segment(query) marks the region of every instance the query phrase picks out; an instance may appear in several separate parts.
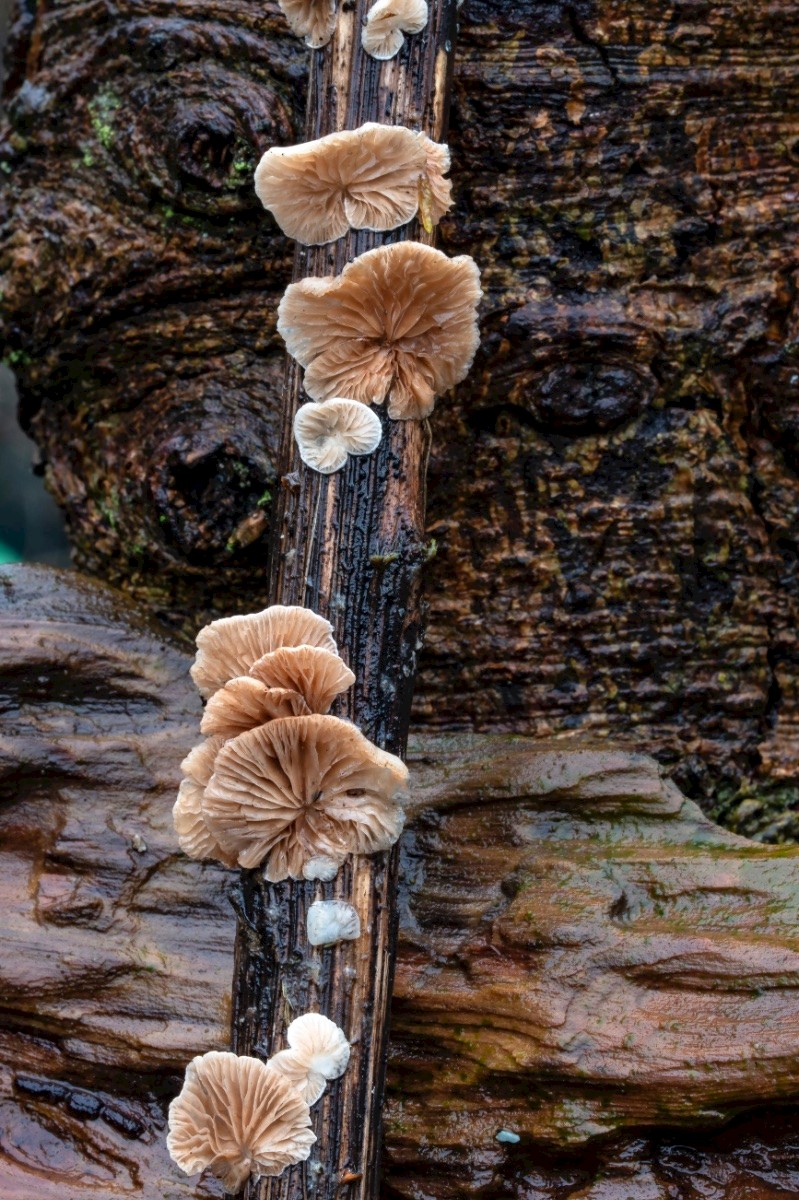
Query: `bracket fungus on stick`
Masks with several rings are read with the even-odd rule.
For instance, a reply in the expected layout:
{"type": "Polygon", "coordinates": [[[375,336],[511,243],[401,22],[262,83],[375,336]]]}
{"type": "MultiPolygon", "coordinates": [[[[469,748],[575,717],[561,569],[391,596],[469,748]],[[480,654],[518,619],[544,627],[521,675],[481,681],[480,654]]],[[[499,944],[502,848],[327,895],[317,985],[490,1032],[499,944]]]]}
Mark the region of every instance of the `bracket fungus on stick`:
{"type": "Polygon", "coordinates": [[[312,1131],[308,1104],[290,1080],[257,1059],[228,1052],[213,1051],[194,1058],[188,1066],[182,1091],[170,1104],[167,1145],[172,1158],[183,1171],[190,1175],[207,1170],[222,1181],[228,1192],[237,1193],[250,1176],[278,1176],[289,1166],[307,1160],[316,1138],[312,1131]]]}
{"type": "Polygon", "coordinates": [[[232,679],[216,692],[208,701],[201,722],[201,732],[206,735],[219,736],[227,740],[268,721],[282,717],[307,715],[311,710],[301,694],[296,690],[283,687],[270,687],[259,679],[248,675],[232,679]]]}
{"type": "Polygon", "coordinates": [[[382,436],[382,425],[374,412],[359,401],[336,397],[321,403],[312,402],[299,407],[294,422],[294,433],[302,461],[312,469],[323,474],[331,474],[343,468],[351,455],[358,456],[371,454],[380,443],[382,436]]]}
{"type": "Polygon", "coordinates": [[[362,44],[366,52],[373,57],[380,60],[386,60],[394,57],[403,46],[406,34],[417,34],[426,27],[429,17],[427,0],[378,0],[369,11],[362,33],[362,44]]]}
{"type": "Polygon", "coordinates": [[[367,404],[381,404],[388,398],[388,416],[397,419],[422,419],[432,412],[436,397],[462,380],[468,372],[479,344],[477,308],[481,295],[479,269],[469,256],[451,258],[421,243],[405,242],[371,250],[346,266],[340,277],[308,278],[289,285],[278,309],[278,329],[291,355],[305,368],[304,385],[307,394],[319,402],[343,394],[367,404]]]}
{"type": "Polygon", "coordinates": [[[338,0],[277,0],[286,18],[290,28],[295,35],[304,39],[306,44],[313,49],[320,49],[327,45],[335,31],[338,15],[338,0]]]}
{"type": "Polygon", "coordinates": [[[312,862],[325,871],[333,864],[340,865],[349,854],[371,854],[389,848],[399,838],[404,822],[403,804],[409,775],[403,761],[373,745],[356,727],[335,717],[316,714],[306,717],[280,719],[254,729],[226,743],[216,758],[214,773],[203,798],[203,814],[211,832],[227,854],[235,855],[241,867],[252,868],[266,862],[265,876],[270,882],[306,878],[312,862]]]}
{"type": "Polygon", "coordinates": [[[251,675],[271,689],[285,689],[301,696],[312,713],[326,713],[337,696],[350,688],[355,683],[355,676],[338,655],[320,647],[301,646],[297,647],[283,647],[264,656],[251,667],[251,675]]]}
{"type": "Polygon", "coordinates": [[[310,1105],[314,1104],[322,1095],[329,1080],[339,1078],[346,1069],[350,1056],[350,1045],[344,1033],[333,1021],[319,1013],[307,1013],[291,1022],[286,1033],[289,1049],[278,1052],[269,1059],[269,1067],[283,1075],[297,1088],[305,1101],[310,1105]]]}
{"type": "Polygon", "coordinates": [[[230,867],[236,866],[236,856],[226,853],[213,836],[206,823],[203,811],[203,800],[207,785],[213,773],[216,756],[224,744],[224,737],[209,737],[192,749],[181,765],[184,778],[179,786],[178,796],[172,811],[174,824],[180,847],[187,856],[201,860],[214,859],[230,867]]]}
{"type": "Polygon", "coordinates": [[[356,130],[338,132],[310,142],[288,147],[272,147],[263,155],[255,172],[255,192],[286,235],[306,245],[331,243],[345,235],[350,228],[386,232],[410,222],[423,206],[423,224],[430,230],[452,205],[451,182],[444,177],[450,168],[449,148],[407,128],[368,122],[356,130]]]}

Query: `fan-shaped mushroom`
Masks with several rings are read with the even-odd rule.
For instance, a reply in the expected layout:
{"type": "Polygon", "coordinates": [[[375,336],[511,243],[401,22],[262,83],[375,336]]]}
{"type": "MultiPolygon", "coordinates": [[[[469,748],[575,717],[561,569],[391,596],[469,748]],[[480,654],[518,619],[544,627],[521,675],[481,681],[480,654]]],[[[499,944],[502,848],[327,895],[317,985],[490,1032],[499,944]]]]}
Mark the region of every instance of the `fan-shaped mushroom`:
{"type": "Polygon", "coordinates": [[[198,651],[190,673],[202,696],[208,698],[231,679],[248,674],[251,665],[264,655],[281,647],[306,645],[322,647],[336,654],[336,647],[330,623],[310,610],[299,606],[276,605],[257,613],[223,618],[212,622],[201,630],[196,639],[198,651]]]}
{"type": "Polygon", "coordinates": [[[253,868],[266,860],[266,879],[303,878],[311,861],[341,863],[349,853],[368,854],[389,848],[399,837],[405,819],[401,805],[407,783],[407,769],[400,759],[377,748],[354,726],[333,716],[315,715],[275,720],[228,741],[217,756],[213,776],[204,794],[203,811],[207,824],[227,854],[236,854],[240,866],[253,868]]]}
{"type": "Polygon", "coordinates": [[[191,858],[202,860],[215,859],[230,867],[236,866],[236,857],[225,852],[218,844],[208,828],[203,813],[202,804],[206,786],[213,773],[215,759],[225,741],[224,737],[209,737],[194,748],[180,765],[185,777],[179,787],[178,796],[172,811],[174,825],[181,849],[191,858]]]}
{"type": "Polygon", "coordinates": [[[382,430],[380,420],[373,411],[358,401],[342,398],[333,398],[322,404],[313,402],[303,405],[297,412],[294,423],[294,433],[302,461],[311,468],[323,474],[331,474],[344,467],[350,455],[360,456],[372,453],[381,442],[382,430]]]}
{"type": "Polygon", "coordinates": [[[388,416],[399,419],[423,418],[432,411],[436,396],[458,383],[468,372],[478,345],[477,305],[481,295],[478,267],[468,255],[450,259],[439,251],[419,243],[407,242],[376,248],[350,263],[337,278],[307,278],[289,286],[278,309],[278,328],[291,355],[305,368],[304,387],[312,398],[321,401],[344,394],[368,404],[380,404],[389,396],[388,416]]]}
{"type": "Polygon", "coordinates": [[[355,676],[338,655],[317,647],[302,646],[282,648],[260,658],[251,668],[251,675],[271,689],[285,689],[300,694],[311,712],[326,713],[337,696],[351,687],[355,681],[355,676]]]}
{"type": "Polygon", "coordinates": [[[277,0],[285,16],[290,28],[296,36],[304,38],[306,45],[314,49],[322,48],[330,41],[335,31],[337,19],[338,0],[277,0]]]}
{"type": "Polygon", "coordinates": [[[415,34],[420,32],[428,23],[428,5],[426,0],[378,0],[369,11],[362,34],[362,44],[367,53],[376,59],[385,60],[392,58],[400,51],[405,39],[403,34],[415,34]]]}
{"type": "Polygon", "coordinates": [[[315,1103],[323,1094],[327,1081],[340,1077],[346,1068],[350,1057],[350,1045],[343,1031],[332,1021],[319,1013],[309,1013],[295,1019],[288,1027],[286,1035],[290,1049],[281,1051],[270,1058],[268,1066],[287,1078],[309,1105],[315,1103]]]}
{"type": "Polygon", "coordinates": [[[290,716],[306,715],[311,711],[302,696],[297,691],[281,687],[271,687],[251,676],[243,676],[231,680],[213,694],[206,705],[201,724],[201,733],[208,735],[216,735],[228,739],[270,720],[290,716]]]}
{"type": "Polygon", "coordinates": [[[430,212],[434,224],[451,205],[451,184],[442,177],[449,169],[449,149],[403,126],[383,125],[369,122],[355,130],[334,133],[310,142],[289,147],[272,147],[263,155],[255,173],[255,190],[263,205],[271,212],[286,235],[304,244],[323,244],[340,238],[351,228],[390,231],[414,219],[427,187],[436,198],[430,212]]]}
{"type": "Polygon", "coordinates": [[[257,1059],[226,1052],[210,1052],[194,1058],[187,1068],[183,1089],[170,1105],[167,1145],[172,1159],[188,1176],[207,1170],[222,1181],[228,1193],[237,1193],[250,1176],[278,1176],[289,1166],[306,1160],[316,1139],[312,1131],[308,1104],[287,1078],[257,1059]]]}
{"type": "Polygon", "coordinates": [[[309,943],[314,946],[331,946],[343,941],[357,940],[360,936],[361,926],[358,912],[351,904],[340,900],[315,901],[308,909],[307,918],[307,934],[309,943]]]}

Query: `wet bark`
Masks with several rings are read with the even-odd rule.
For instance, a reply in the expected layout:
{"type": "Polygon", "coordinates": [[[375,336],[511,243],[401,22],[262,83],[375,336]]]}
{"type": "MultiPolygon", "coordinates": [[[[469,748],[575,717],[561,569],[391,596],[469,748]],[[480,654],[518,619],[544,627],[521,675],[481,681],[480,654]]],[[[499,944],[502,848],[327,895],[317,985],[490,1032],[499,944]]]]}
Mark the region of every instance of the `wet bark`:
{"type": "MultiPolygon", "coordinates": [[[[349,860],[330,884],[294,881],[270,886],[259,871],[243,872],[233,991],[232,1047],[239,1053],[267,1056],[272,1048],[286,1046],[286,1026],[301,1013],[320,1010],[344,1029],[353,1048],[346,1074],[329,1087],[312,1114],[317,1141],[311,1159],[273,1180],[251,1181],[244,1190],[248,1200],[312,1194],[322,1200],[340,1196],[343,1186],[350,1197],[374,1198],[379,1191],[381,1127],[390,1002],[396,946],[396,890],[398,849],[392,852],[349,860]],[[354,947],[312,950],[305,931],[308,906],[319,898],[345,900],[359,911],[362,933],[354,947]]],[[[293,435],[293,419],[301,400],[301,370],[289,361],[281,406],[280,484],[272,506],[268,596],[271,603],[306,605],[332,620],[339,649],[357,677],[351,695],[336,707],[380,746],[404,756],[418,649],[422,642],[421,575],[426,558],[425,511],[429,433],[428,422],[383,420],[383,440],[374,455],[352,459],[344,470],[326,478],[302,465],[293,435]]],[[[369,4],[362,0],[343,9],[334,38],[322,54],[312,55],[304,141],[372,120],[422,129],[437,141],[445,140],[455,34],[455,0],[431,4],[429,26],[385,64],[371,59],[361,50],[360,31],[369,4]]],[[[296,250],[293,279],[339,273],[348,261],[375,245],[401,240],[433,241],[415,222],[391,235],[353,233],[331,246],[296,250]]]]}

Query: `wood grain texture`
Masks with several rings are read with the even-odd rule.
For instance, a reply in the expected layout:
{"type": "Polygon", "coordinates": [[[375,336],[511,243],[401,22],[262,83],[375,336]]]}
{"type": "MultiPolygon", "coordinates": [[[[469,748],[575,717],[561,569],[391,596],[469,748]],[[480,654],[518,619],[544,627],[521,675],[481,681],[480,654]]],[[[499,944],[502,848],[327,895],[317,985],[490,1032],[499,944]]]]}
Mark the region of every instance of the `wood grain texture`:
{"type": "MultiPolygon", "coordinates": [[[[384,1194],[394,1200],[478,1200],[487,1196],[537,1200],[697,1200],[710,1194],[768,1200],[796,1191],[799,988],[798,851],[759,846],[718,830],[675,791],[649,757],[494,735],[416,733],[410,742],[415,802],[403,844],[399,957],[393,1016],[384,1194]],[[502,1127],[520,1136],[516,1145],[495,1141],[502,1127]],[[708,1130],[742,1111],[749,1114],[722,1131],[708,1130]]],[[[164,1141],[166,1109],[191,1054],[227,1043],[237,874],[176,854],[170,816],[181,755],[195,739],[198,703],[187,673],[189,659],[118,595],[67,573],[17,567],[0,573],[0,847],[4,933],[0,943],[0,1193],[4,1200],[174,1200],[222,1195],[213,1179],[196,1187],[169,1162],[164,1141]]],[[[334,951],[348,964],[354,947],[334,951]]]]}

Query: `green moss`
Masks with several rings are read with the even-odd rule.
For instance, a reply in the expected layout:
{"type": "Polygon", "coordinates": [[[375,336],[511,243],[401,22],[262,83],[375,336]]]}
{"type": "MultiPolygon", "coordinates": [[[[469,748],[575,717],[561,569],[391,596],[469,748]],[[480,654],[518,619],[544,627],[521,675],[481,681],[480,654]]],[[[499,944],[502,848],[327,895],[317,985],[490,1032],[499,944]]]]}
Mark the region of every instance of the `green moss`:
{"type": "Polygon", "coordinates": [[[113,92],[105,90],[98,93],[96,97],[89,103],[92,127],[96,138],[105,149],[109,149],[113,143],[115,137],[114,122],[115,114],[120,105],[119,99],[113,92]]]}

